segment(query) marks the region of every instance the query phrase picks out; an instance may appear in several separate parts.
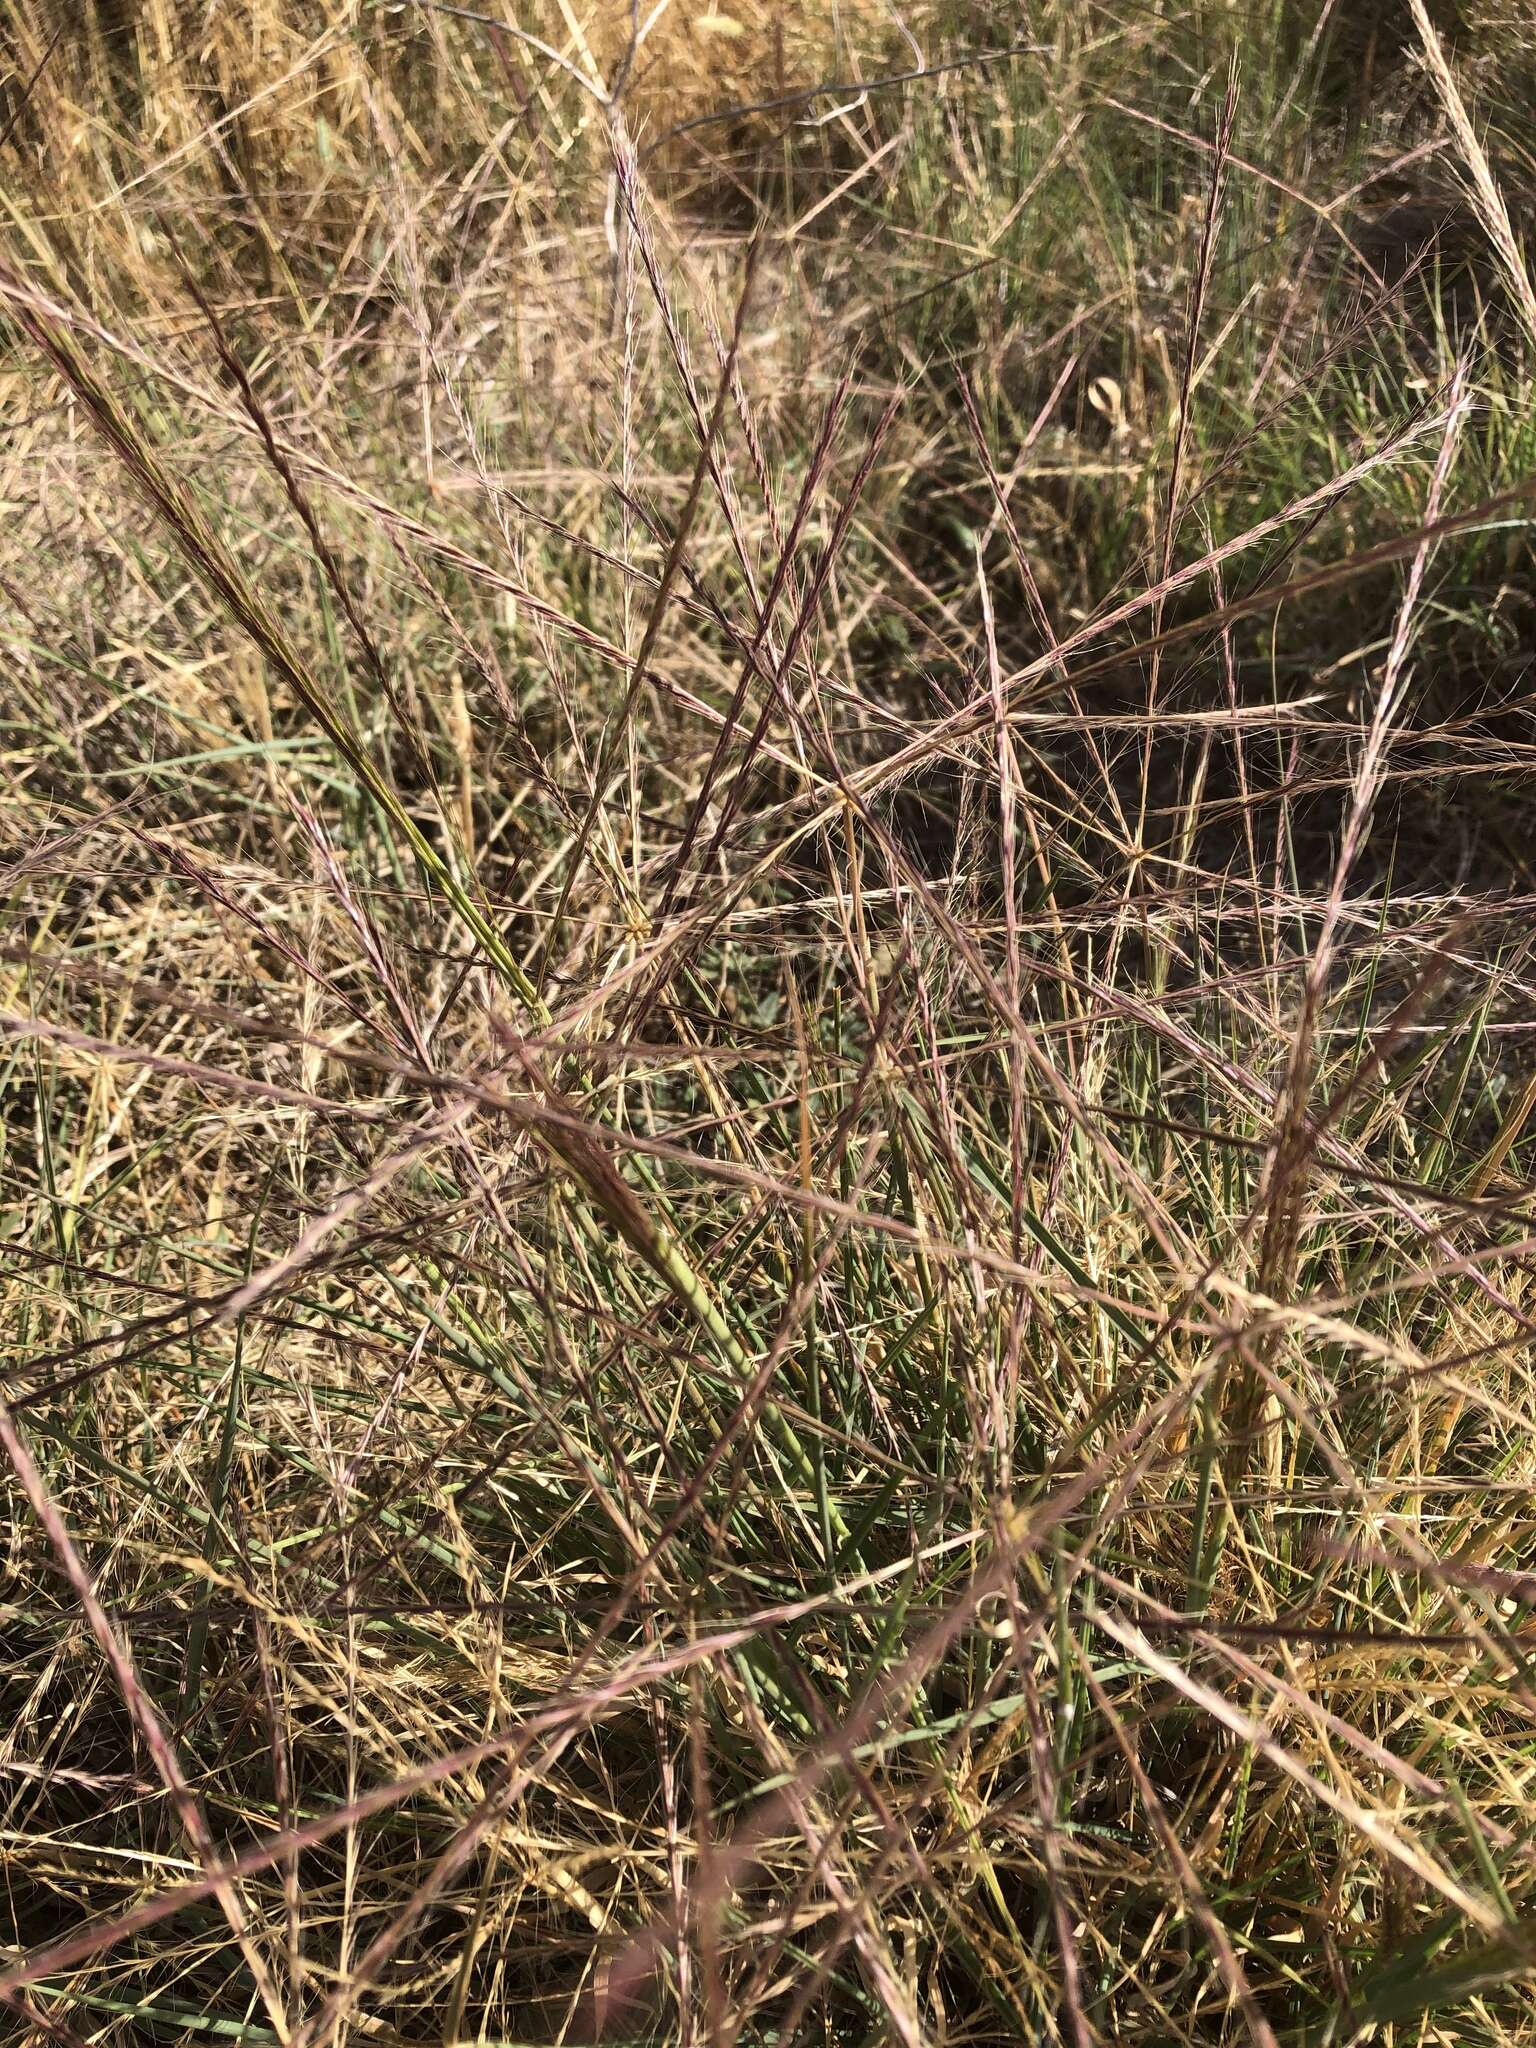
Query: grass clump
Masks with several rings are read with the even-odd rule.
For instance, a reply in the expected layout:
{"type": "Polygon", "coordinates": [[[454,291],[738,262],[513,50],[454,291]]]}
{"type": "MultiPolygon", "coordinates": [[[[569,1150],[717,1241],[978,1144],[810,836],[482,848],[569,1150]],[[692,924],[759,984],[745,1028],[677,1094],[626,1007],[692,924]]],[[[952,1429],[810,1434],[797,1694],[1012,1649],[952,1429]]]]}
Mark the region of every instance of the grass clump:
{"type": "Polygon", "coordinates": [[[1533,316],[1527,249],[1529,24],[1511,10],[929,5],[904,10],[123,4],[74,19],[9,0],[3,109],[4,737],[0,1269],[7,1557],[0,1602],[6,2038],[42,2043],[977,2042],[1531,2040],[1531,1547],[1530,580],[1533,316]]]}

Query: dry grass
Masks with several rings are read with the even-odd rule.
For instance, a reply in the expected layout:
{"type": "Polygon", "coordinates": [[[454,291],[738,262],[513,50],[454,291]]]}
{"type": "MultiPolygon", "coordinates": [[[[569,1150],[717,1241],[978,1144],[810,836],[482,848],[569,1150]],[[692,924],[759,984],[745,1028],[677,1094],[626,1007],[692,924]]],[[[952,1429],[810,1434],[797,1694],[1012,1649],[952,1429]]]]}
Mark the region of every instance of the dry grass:
{"type": "Polygon", "coordinates": [[[1536,494],[1519,19],[1368,21],[1293,7],[670,7],[104,4],[78,19],[8,0],[4,132],[0,1059],[0,1422],[9,1515],[0,1608],[0,2011],[24,2043],[731,2043],[1532,2041],[1532,1435],[1530,505],[1536,494]]]}

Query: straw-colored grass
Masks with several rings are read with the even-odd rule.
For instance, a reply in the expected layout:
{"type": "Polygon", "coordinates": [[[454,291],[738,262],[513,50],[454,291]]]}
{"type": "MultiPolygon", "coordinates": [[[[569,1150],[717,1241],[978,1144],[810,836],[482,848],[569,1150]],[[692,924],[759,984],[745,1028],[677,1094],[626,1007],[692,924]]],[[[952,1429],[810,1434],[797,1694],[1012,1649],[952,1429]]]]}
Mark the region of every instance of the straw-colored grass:
{"type": "Polygon", "coordinates": [[[0,693],[0,1448],[7,1514],[0,1598],[0,2039],[94,2044],[901,2043],[1526,2043],[1534,2040],[1532,1495],[1531,582],[1530,35],[1517,11],[1202,5],[525,5],[7,0],[0,120],[3,689],[0,693]]]}

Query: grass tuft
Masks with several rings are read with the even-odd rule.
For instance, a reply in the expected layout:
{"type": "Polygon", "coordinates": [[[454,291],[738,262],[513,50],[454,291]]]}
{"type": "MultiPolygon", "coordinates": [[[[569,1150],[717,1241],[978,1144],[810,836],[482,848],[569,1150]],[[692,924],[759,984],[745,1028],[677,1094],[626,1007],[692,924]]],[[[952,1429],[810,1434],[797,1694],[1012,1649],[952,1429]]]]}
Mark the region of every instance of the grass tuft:
{"type": "Polygon", "coordinates": [[[0,694],[0,1443],[6,1512],[0,1602],[0,2038],[72,2048],[209,2040],[259,2048],[661,2042],[696,2048],[1147,2040],[1295,2048],[1536,2040],[1533,1555],[1532,525],[1536,478],[1529,10],[962,0],[867,6],[126,0],[83,12],[12,0],[0,12],[0,572],[6,687],[0,694]]]}

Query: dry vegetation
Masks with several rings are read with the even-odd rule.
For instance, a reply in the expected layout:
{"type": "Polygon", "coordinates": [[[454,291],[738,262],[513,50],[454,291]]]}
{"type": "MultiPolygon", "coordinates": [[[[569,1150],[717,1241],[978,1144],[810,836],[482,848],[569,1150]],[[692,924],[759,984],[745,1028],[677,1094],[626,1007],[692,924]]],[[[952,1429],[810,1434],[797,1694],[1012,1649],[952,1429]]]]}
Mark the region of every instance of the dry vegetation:
{"type": "Polygon", "coordinates": [[[0,2038],[33,2044],[842,2044],[1536,2042],[1536,1563],[1532,610],[1536,309],[1522,232],[1536,184],[1536,22],[1491,0],[912,0],[605,0],[0,0],[0,417],[4,430],[0,727],[0,1341],[7,1544],[0,1586],[0,2038]]]}

